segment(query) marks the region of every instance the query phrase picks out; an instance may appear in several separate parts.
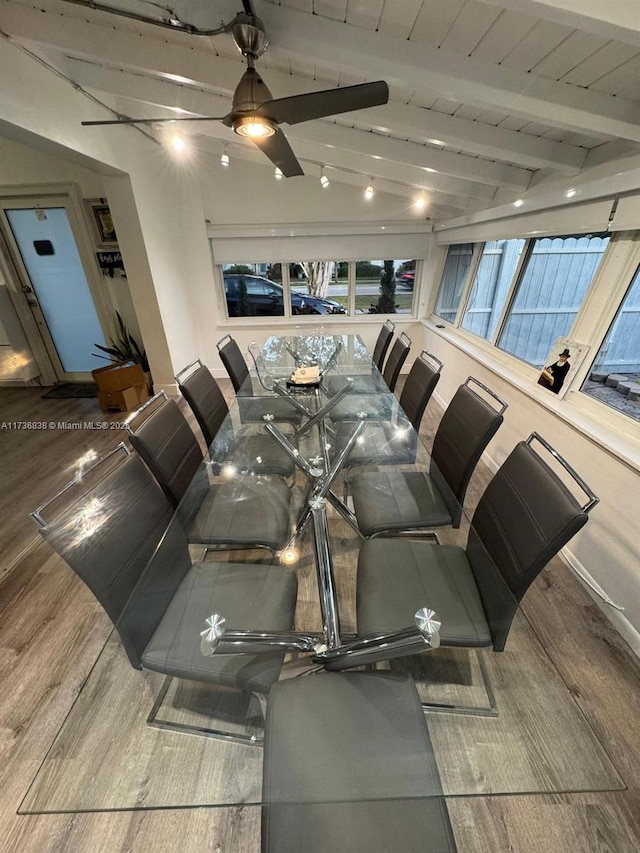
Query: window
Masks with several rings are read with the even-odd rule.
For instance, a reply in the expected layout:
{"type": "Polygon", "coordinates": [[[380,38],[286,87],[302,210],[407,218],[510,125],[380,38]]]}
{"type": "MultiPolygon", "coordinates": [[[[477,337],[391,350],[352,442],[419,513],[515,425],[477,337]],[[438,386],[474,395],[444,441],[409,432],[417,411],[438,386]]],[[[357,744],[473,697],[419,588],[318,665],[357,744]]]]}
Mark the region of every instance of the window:
{"type": "Polygon", "coordinates": [[[639,269],[609,330],[581,390],[590,396],[640,421],[640,269],[639,269]]]}
{"type": "Polygon", "coordinates": [[[412,312],[416,267],[416,260],[364,260],[355,262],[355,314],[367,313],[387,314],[412,312]]]}
{"type": "Polygon", "coordinates": [[[409,314],[413,311],[415,281],[418,267],[416,259],[353,261],[302,260],[286,263],[267,263],[245,262],[220,265],[228,317],[323,315],[401,313],[409,314]]]}
{"type": "Polygon", "coordinates": [[[609,241],[609,237],[587,235],[535,239],[533,244],[498,341],[500,348],[533,365],[541,367],[555,340],[568,334],[609,241]]]}
{"type": "Polygon", "coordinates": [[[333,261],[304,261],[289,264],[289,275],[291,291],[291,315],[310,314],[335,314],[346,313],[348,309],[348,263],[333,261]]]}
{"type": "Polygon", "coordinates": [[[455,319],[460,302],[464,286],[471,264],[474,248],[473,244],[468,243],[450,246],[448,252],[441,280],[434,313],[443,319],[453,323],[455,319]]]}
{"type": "Polygon", "coordinates": [[[279,265],[261,264],[225,264],[222,269],[228,317],[267,316],[282,316],[284,312],[284,291],[279,265]]]}
{"type": "Polygon", "coordinates": [[[522,239],[494,241],[485,243],[480,261],[474,279],[461,327],[488,340],[492,341],[526,241],[522,239]]]}

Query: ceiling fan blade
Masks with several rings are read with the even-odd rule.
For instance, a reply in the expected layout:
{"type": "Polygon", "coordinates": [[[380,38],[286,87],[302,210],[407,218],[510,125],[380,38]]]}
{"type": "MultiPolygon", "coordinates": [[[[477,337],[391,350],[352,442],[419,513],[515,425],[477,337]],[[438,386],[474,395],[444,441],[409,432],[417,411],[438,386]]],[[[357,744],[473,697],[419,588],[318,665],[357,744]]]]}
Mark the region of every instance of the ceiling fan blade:
{"type": "Polygon", "coordinates": [[[326,90],[267,101],[260,106],[259,113],[280,123],[294,124],[341,113],[386,104],[389,98],[389,89],[385,80],[369,83],[326,90]]]}
{"type": "Polygon", "coordinates": [[[253,138],[252,140],[275,165],[279,167],[285,177],[290,177],[304,174],[302,168],[282,131],[279,128],[273,135],[261,138],[253,138]]]}
{"type": "Polygon", "coordinates": [[[117,119],[96,121],[85,121],[81,122],[81,126],[96,126],[109,125],[132,124],[150,124],[168,122],[203,121],[223,121],[228,116],[216,117],[201,117],[197,117],[153,118],[132,118],[126,117],[117,119]]]}

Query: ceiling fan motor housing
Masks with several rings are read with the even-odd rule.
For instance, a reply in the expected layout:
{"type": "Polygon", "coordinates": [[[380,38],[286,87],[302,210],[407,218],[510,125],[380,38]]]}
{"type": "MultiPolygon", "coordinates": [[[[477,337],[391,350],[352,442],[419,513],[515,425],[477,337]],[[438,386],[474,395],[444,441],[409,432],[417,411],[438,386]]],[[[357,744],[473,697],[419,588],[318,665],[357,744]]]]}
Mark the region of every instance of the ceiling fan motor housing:
{"type": "Polygon", "coordinates": [[[262,104],[268,101],[272,100],[272,94],[256,70],[250,66],[245,71],[237,86],[233,97],[232,114],[249,112],[254,111],[262,104]]]}
{"type": "Polygon", "coordinates": [[[259,58],[266,50],[269,44],[269,40],[265,32],[262,21],[256,16],[239,13],[232,29],[232,34],[237,47],[243,56],[253,59],[259,58]]]}

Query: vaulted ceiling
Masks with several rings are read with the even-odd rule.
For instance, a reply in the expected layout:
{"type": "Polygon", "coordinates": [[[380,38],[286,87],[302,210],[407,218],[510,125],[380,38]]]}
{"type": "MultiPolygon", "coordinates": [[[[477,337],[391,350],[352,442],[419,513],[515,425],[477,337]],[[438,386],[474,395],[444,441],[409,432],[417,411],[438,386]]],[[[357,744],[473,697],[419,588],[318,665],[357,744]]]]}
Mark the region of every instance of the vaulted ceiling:
{"type": "MultiPolygon", "coordinates": [[[[322,164],[332,180],[364,186],[370,176],[380,190],[410,196],[423,189],[433,218],[456,216],[518,199],[530,189],[563,176],[572,179],[609,166],[613,175],[627,157],[640,153],[640,4],[630,0],[347,0],[253,0],[270,40],[270,47],[256,65],[275,97],[383,79],[390,84],[390,100],[387,105],[283,128],[306,173],[318,173],[322,164]]],[[[13,42],[36,55],[105,105],[105,119],[116,113],[136,117],[226,114],[244,63],[230,35],[200,36],[95,9],[80,0],[0,0],[0,31],[13,42]]],[[[106,6],[160,21],[171,19],[213,30],[240,10],[240,0],[167,0],[168,6],[148,0],[101,0],[106,6]]],[[[261,163],[262,154],[220,122],[190,124],[194,145],[219,153],[227,143],[234,155],[261,163]]],[[[120,134],[136,132],[132,128],[116,127],[81,131],[120,134]]],[[[161,126],[151,126],[151,133],[161,134],[161,126]]]]}

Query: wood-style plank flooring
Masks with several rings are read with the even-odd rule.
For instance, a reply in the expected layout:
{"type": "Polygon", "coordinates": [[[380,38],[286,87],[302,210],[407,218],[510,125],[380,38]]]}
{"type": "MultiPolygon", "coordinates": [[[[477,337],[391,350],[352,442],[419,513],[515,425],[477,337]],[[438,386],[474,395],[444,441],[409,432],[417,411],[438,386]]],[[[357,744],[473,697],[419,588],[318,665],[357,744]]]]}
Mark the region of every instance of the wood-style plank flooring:
{"type": "MultiPolygon", "coordinates": [[[[92,447],[102,454],[123,438],[119,430],[55,430],[0,429],[1,512],[0,545],[0,850],[10,853],[61,851],[68,853],[131,851],[215,851],[219,853],[259,853],[260,814],[258,808],[200,808],[17,816],[17,809],[109,636],[111,625],[93,598],[62,561],[41,542],[28,512],[67,481],[76,459],[92,447]]],[[[640,665],[565,565],[557,558],[535,583],[525,599],[524,613],[628,789],[584,794],[520,795],[450,798],[448,805],[460,853],[535,853],[557,851],[564,853],[635,853],[640,847],[640,784],[637,779],[640,762],[640,665]]],[[[94,400],[40,400],[40,389],[0,389],[0,422],[66,422],[70,423],[120,421],[122,416],[103,416],[94,400]]],[[[481,464],[471,484],[470,503],[477,498],[491,474],[481,464]]],[[[441,414],[431,402],[422,430],[428,443],[441,414]]]]}

